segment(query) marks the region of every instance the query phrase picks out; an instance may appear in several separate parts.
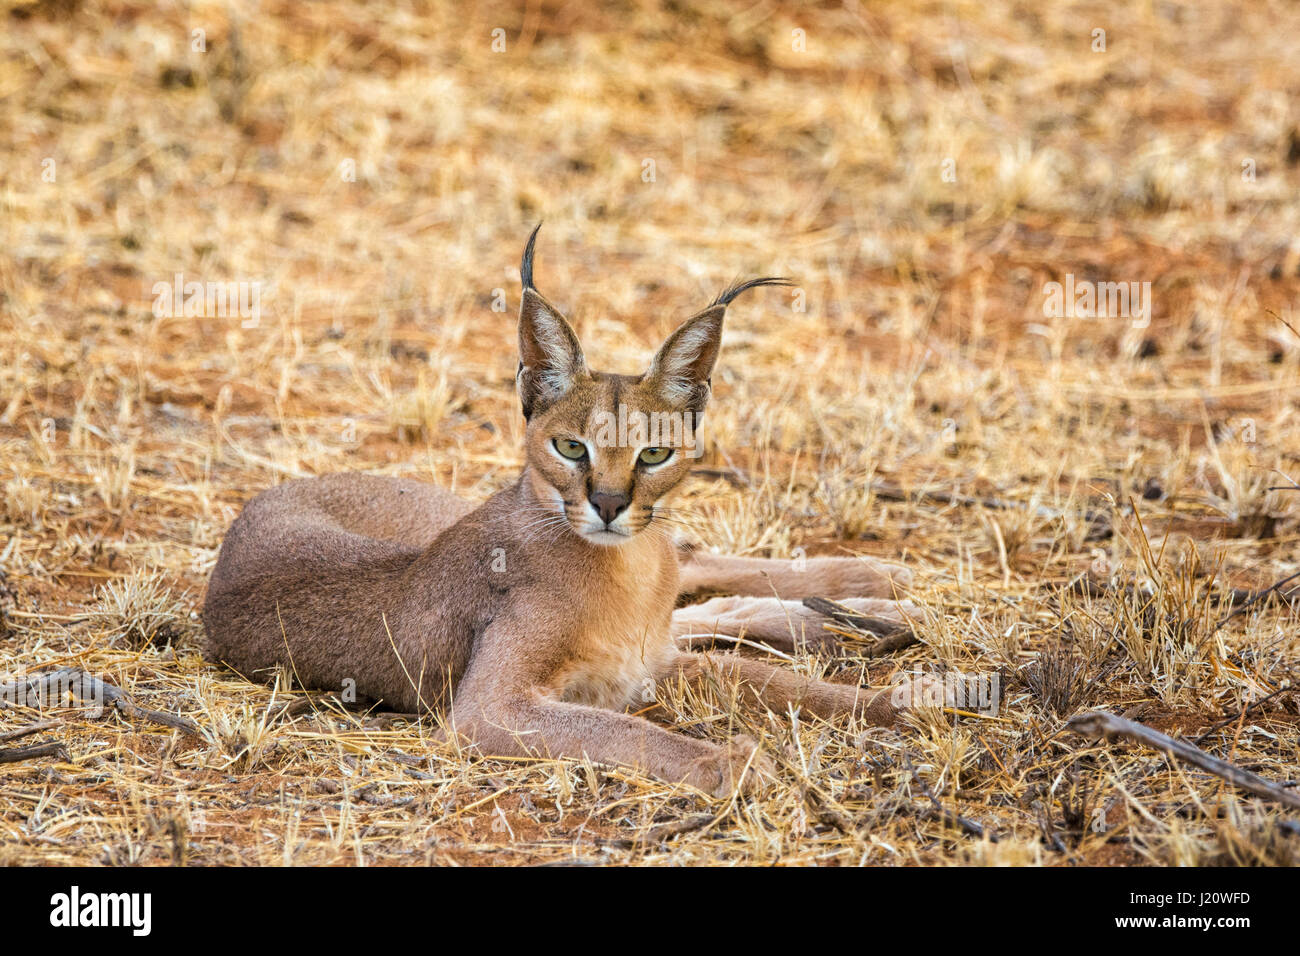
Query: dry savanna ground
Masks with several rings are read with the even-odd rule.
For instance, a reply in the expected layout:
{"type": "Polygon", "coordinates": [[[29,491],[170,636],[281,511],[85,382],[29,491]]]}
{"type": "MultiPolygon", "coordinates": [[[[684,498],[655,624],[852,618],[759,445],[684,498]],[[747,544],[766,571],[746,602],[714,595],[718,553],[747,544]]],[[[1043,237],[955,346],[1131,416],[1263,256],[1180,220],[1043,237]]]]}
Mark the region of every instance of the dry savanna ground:
{"type": "Polygon", "coordinates": [[[1285,2],[1164,4],[572,2],[499,3],[2,0],[0,51],[0,673],[10,679],[73,666],[124,691],[131,700],[98,716],[72,700],[0,704],[0,752],[36,745],[44,755],[0,764],[0,863],[223,864],[525,863],[1288,864],[1300,857],[1296,811],[1278,799],[1300,779],[1297,611],[1281,581],[1300,570],[1300,245],[1300,78],[1294,61],[1300,10],[1285,2]],[[796,669],[878,684],[919,669],[998,683],[999,708],[922,709],[894,730],[747,711],[719,692],[664,700],[662,720],[703,738],[755,733],[779,767],[776,785],[726,801],[591,763],[488,760],[432,741],[428,729],[279,681],[258,684],[200,658],[198,611],[224,529],[251,495],[289,477],[354,469],[440,482],[478,500],[510,481],[520,463],[521,418],[512,386],[519,251],[539,219],[538,287],[571,314],[595,366],[632,372],[671,327],[738,275],[788,274],[797,287],[754,292],[732,307],[701,459],[682,496],[698,544],[754,556],[863,555],[897,558],[916,571],[917,644],[878,656],[854,634],[840,657],[796,656],[796,669]],[[1066,725],[1091,710],[1112,713],[1181,739],[1282,789],[1258,795],[1131,738],[1096,739],[1066,725]],[[1128,307],[1052,309],[1051,284],[1140,283],[1128,307]],[[243,290],[245,309],[164,301],[176,278],[243,290]]]}

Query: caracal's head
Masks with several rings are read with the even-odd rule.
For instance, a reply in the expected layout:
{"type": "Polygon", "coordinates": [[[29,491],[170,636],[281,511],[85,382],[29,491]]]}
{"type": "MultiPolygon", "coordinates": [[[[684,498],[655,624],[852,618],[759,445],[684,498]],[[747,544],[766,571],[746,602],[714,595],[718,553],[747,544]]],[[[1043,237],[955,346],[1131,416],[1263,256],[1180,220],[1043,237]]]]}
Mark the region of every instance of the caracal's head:
{"type": "Polygon", "coordinates": [[[786,279],[762,278],[732,285],[704,310],[686,320],[664,342],[642,375],[619,375],[588,370],[577,335],[564,317],[533,286],[532,261],[537,229],[533,230],[523,256],[517,387],[526,421],[526,455],[530,482],[541,504],[538,514],[529,516],[530,526],[541,531],[569,529],[592,544],[610,546],[625,543],[654,523],[670,517],[661,510],[671,491],[684,479],[697,452],[696,431],[710,395],[710,377],[718,355],[725,308],[739,293],[759,285],[787,285],[786,279]]]}

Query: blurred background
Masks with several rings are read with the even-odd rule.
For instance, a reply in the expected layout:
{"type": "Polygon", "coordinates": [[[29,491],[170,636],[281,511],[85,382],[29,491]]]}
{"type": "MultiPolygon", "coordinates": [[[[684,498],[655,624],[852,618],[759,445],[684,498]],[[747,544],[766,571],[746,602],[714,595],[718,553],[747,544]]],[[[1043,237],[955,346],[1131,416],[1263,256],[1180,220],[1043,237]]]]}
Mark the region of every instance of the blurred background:
{"type": "MultiPolygon", "coordinates": [[[[350,455],[383,461],[422,449],[494,443],[482,426],[511,429],[518,254],[529,229],[543,219],[537,282],[573,318],[596,361],[632,369],[675,323],[738,274],[789,274],[798,286],[734,309],[724,371],[742,390],[735,426],[751,443],[776,430],[779,450],[849,439],[805,420],[809,401],[832,412],[885,375],[918,392],[891,409],[965,445],[1007,418],[1008,409],[976,402],[991,387],[1022,412],[1043,377],[1078,407],[1143,375],[1172,389],[1239,382],[1235,390],[1202,393],[1212,422],[1231,428],[1231,399],[1254,395],[1265,418],[1280,393],[1242,388],[1293,367],[1300,339],[1268,312],[1294,320],[1300,135],[1291,41],[1299,14],[1290,4],[1055,4],[1041,11],[1010,4],[506,4],[338,3],[4,3],[2,304],[6,335],[3,424],[12,440],[44,417],[96,424],[104,439],[79,428],[73,444],[133,437],[143,444],[178,426],[229,429],[210,466],[220,467],[235,446],[295,469],[350,455]],[[1045,316],[1045,283],[1074,281],[1151,283],[1149,327],[1117,317],[1045,316]],[[153,290],[193,282],[239,289],[259,318],[199,300],[190,310],[153,290]],[[764,369],[761,394],[744,393],[753,369],[764,369]],[[991,374],[1025,375],[1018,392],[991,374]]],[[[1138,415],[1128,430],[1201,429],[1200,410],[1185,403],[1168,417],[1138,415]]],[[[907,449],[893,446],[888,467],[901,467],[907,449]]]]}

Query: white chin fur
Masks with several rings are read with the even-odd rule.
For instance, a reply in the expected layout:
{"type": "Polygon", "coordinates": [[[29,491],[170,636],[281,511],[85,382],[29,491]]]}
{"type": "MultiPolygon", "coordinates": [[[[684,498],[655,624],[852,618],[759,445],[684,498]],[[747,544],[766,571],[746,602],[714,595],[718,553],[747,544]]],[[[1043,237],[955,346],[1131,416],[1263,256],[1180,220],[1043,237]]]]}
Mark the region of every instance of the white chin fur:
{"type": "Polygon", "coordinates": [[[579,532],[582,536],[591,543],[606,547],[617,546],[624,544],[631,540],[632,535],[603,529],[597,530],[590,529],[579,532]]]}

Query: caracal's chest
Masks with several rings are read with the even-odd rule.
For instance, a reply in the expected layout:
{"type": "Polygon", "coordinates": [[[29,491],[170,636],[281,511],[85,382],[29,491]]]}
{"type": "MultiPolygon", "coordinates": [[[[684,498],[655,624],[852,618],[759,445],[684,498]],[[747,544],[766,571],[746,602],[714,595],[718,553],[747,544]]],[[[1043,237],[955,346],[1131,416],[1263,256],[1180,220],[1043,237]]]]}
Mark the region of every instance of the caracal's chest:
{"type": "Polygon", "coordinates": [[[667,673],[677,652],[669,628],[676,590],[676,562],[673,554],[624,546],[629,552],[616,573],[582,583],[586,590],[579,602],[581,613],[574,640],[558,675],[557,690],[563,700],[609,709],[638,708],[655,701],[655,681],[667,673]]]}

